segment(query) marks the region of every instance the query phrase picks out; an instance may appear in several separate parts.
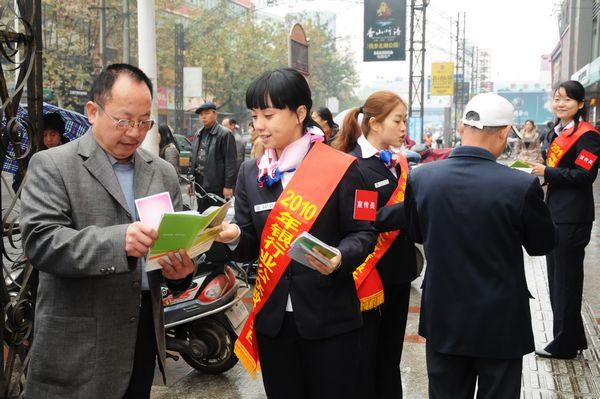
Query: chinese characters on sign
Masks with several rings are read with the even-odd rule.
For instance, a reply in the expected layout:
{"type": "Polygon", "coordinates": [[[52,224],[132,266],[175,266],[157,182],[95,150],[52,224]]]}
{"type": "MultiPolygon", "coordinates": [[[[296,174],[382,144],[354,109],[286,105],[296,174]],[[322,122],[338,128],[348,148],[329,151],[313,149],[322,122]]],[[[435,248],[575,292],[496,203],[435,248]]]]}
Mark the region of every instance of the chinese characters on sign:
{"type": "Polygon", "coordinates": [[[406,0],[391,0],[387,1],[375,0],[364,0],[364,50],[363,61],[390,61],[405,60],[405,46],[406,36],[405,32],[406,18],[406,0]]]}
{"type": "Polygon", "coordinates": [[[436,62],[431,64],[431,83],[430,96],[452,96],[454,93],[454,62],[436,62]]]}

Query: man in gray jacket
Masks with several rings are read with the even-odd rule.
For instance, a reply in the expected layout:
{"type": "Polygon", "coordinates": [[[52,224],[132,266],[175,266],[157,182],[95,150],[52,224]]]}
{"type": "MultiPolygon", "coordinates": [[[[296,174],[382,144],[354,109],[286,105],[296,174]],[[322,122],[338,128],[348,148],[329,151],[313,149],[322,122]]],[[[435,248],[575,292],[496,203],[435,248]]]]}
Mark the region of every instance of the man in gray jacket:
{"type": "Polygon", "coordinates": [[[40,275],[35,317],[35,329],[25,393],[26,398],[149,398],[156,359],[164,377],[165,339],[160,284],[164,278],[174,291],[187,289],[195,265],[184,251],[169,254],[170,263],[161,261],[162,271],[145,272],[142,260],[157,237],[155,229],[138,222],[134,199],[166,191],[170,193],[175,208],[180,210],[182,203],[178,179],[172,166],[151,153],[138,148],[154,123],[151,119],[152,84],[145,74],[137,68],[124,63],[108,66],[95,80],[86,110],[92,127],[84,136],[70,143],[34,154],[29,165],[28,179],[22,194],[21,224],[25,253],[40,275]]]}

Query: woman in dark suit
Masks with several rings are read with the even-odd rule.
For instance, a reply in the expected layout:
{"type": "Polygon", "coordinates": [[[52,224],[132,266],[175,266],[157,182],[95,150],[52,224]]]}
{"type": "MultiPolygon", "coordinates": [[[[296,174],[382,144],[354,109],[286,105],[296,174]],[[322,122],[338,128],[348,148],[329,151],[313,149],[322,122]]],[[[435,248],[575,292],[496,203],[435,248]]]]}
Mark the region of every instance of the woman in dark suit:
{"type": "MultiPolygon", "coordinates": [[[[362,363],[371,377],[372,384],[361,384],[361,392],[364,397],[383,398],[402,398],[402,389],[399,365],[401,357],[408,310],[411,281],[417,277],[415,246],[401,229],[388,249],[375,265],[383,284],[384,302],[379,307],[363,312],[364,325],[363,334],[362,363]]],[[[406,133],[407,108],[405,103],[397,94],[387,91],[372,93],[361,108],[356,108],[350,111],[345,118],[342,130],[332,144],[336,148],[357,157],[359,168],[367,184],[369,190],[376,190],[378,194],[378,210],[386,205],[398,186],[402,171],[397,161],[399,156],[398,152],[406,133]],[[363,113],[362,124],[358,124],[358,115],[363,113]]]]}
{"type": "MultiPolygon", "coordinates": [[[[251,344],[256,343],[266,393],[269,398],[353,398],[355,393],[354,384],[358,375],[357,350],[362,319],[352,273],[372,249],[375,241],[375,234],[369,222],[355,220],[353,216],[353,200],[356,189],[365,189],[365,184],[353,159],[318,142],[323,140],[322,134],[310,117],[311,93],[305,78],[293,69],[283,68],[265,73],[252,83],[246,92],[246,103],[252,114],[254,126],[266,150],[261,159],[247,161],[241,166],[236,187],[234,224],[226,224],[218,239],[232,248],[235,261],[248,261],[259,257],[260,263],[254,297],[255,309],[249,319],[254,329],[247,323],[236,345],[236,352],[247,368],[253,369],[251,344]],[[330,193],[309,229],[310,234],[339,250],[340,254],[325,264],[308,255],[312,268],[291,260],[283,269],[279,261],[288,257],[280,255],[274,263],[276,253],[269,253],[277,244],[271,236],[281,233],[272,221],[271,214],[278,214],[277,220],[282,222],[284,214],[277,210],[293,185],[303,195],[310,190],[330,193]],[[335,184],[328,183],[329,163],[327,171],[319,170],[307,178],[308,159],[320,151],[326,153],[328,158],[346,161],[348,166],[335,184]],[[278,281],[261,278],[276,275],[282,273],[278,281]]],[[[278,243],[282,254],[290,246],[282,241],[278,243]]]]}
{"type": "Polygon", "coordinates": [[[535,351],[538,356],[568,359],[576,357],[578,352],[588,348],[581,313],[585,248],[589,242],[594,216],[593,183],[597,177],[600,152],[600,133],[586,120],[585,89],[578,81],[567,81],[562,83],[554,93],[553,110],[558,119],[554,129],[548,133],[549,146],[546,165],[538,163],[530,163],[533,174],[543,177],[548,186],[546,200],[558,231],[558,245],[547,257],[547,263],[550,297],[553,314],[553,331],[554,339],[545,348],[535,351]]]}

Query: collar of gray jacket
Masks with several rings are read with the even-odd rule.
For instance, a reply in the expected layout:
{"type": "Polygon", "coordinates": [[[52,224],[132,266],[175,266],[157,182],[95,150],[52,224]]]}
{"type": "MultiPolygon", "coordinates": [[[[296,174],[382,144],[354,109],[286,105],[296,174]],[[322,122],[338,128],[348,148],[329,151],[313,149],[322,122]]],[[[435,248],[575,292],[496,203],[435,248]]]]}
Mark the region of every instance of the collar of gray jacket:
{"type": "MultiPolygon", "coordinates": [[[[104,151],[97,142],[92,132],[92,127],[82,136],[77,140],[78,144],[78,154],[88,159],[95,151],[100,150],[104,151]]],[[[142,161],[148,163],[152,162],[153,158],[151,153],[141,148],[137,148],[134,154],[133,162],[135,163],[139,157],[138,163],[142,161]]],[[[109,154],[107,154],[108,157],[111,158],[109,154]]]]}

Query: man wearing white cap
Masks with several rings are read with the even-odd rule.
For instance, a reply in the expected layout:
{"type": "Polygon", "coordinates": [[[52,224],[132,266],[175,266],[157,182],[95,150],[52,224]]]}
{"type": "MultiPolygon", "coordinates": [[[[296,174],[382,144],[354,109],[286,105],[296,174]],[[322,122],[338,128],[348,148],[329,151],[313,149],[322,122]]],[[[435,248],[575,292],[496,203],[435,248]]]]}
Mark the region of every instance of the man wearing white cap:
{"type": "MultiPolygon", "coordinates": [[[[448,159],[424,165],[411,172],[407,185],[404,208],[408,232],[416,242],[423,243],[427,265],[423,286],[419,334],[427,339],[426,352],[430,398],[473,398],[477,387],[477,398],[519,398],[523,355],[533,351],[534,345],[529,306],[529,293],[525,279],[522,246],[532,255],[545,255],[555,245],[555,230],[538,178],[497,163],[496,159],[505,148],[513,120],[513,107],[509,101],[493,93],[478,94],[467,104],[460,128],[463,146],[455,148],[448,159]]],[[[398,218],[398,210],[389,219],[398,218]]]]}

